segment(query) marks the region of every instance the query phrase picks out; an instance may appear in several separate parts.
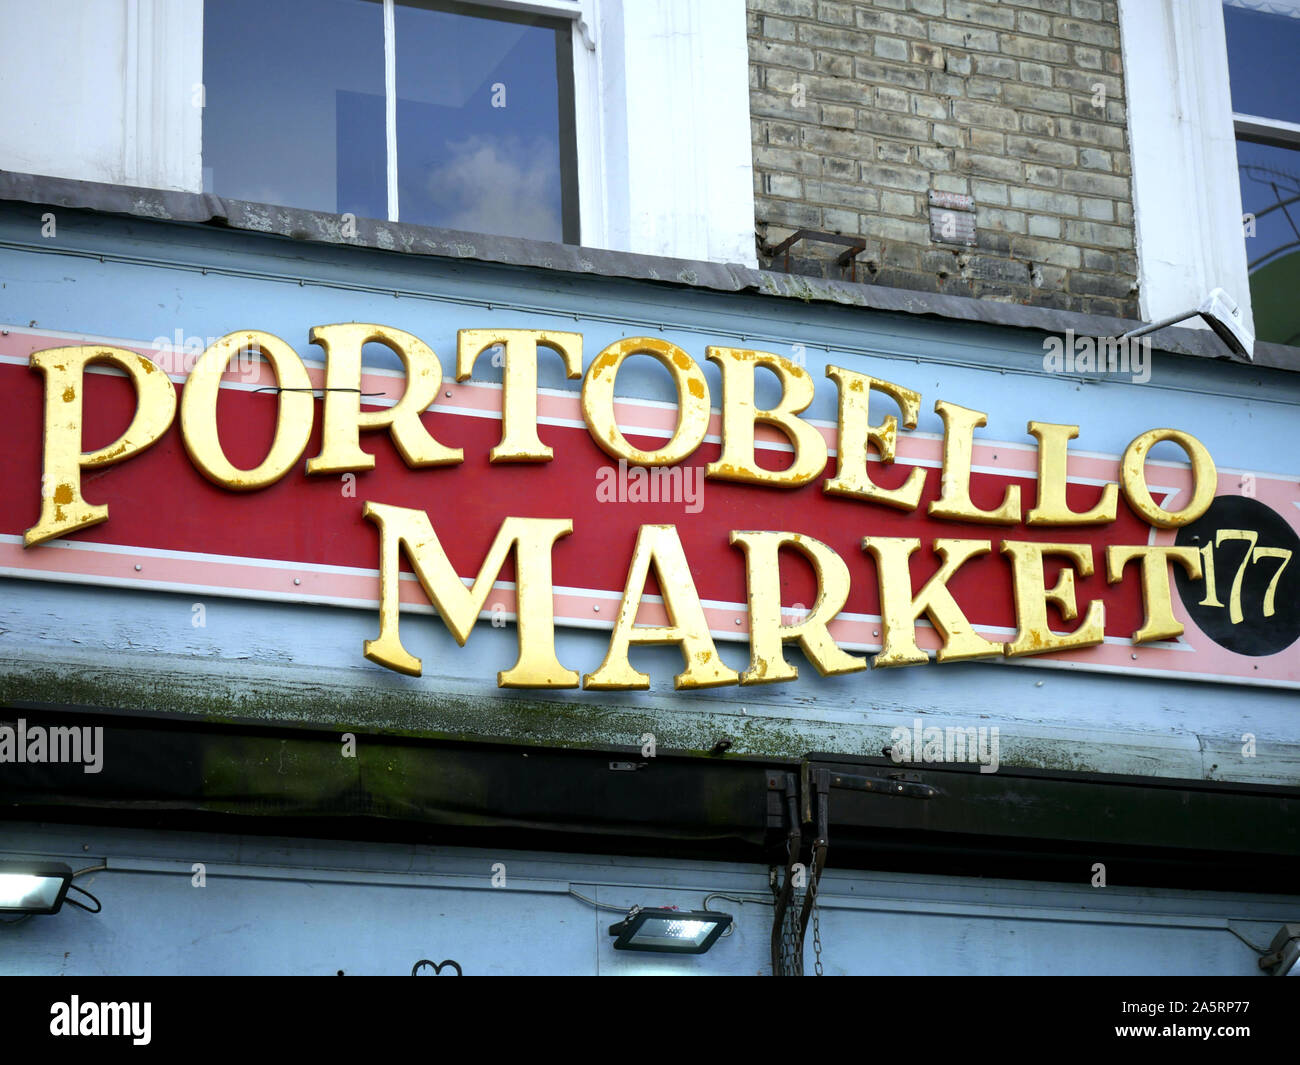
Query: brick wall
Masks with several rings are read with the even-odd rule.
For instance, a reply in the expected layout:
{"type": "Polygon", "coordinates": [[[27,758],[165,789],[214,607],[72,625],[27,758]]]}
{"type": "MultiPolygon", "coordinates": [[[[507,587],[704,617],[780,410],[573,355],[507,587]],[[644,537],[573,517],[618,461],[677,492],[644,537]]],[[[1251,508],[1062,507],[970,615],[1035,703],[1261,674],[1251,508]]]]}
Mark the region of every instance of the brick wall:
{"type": "MultiPolygon", "coordinates": [[[[765,253],[798,228],[866,238],[856,269],[858,281],[1137,318],[1136,267],[1123,77],[1116,0],[857,0],[747,0],[757,226],[762,264],[784,270],[785,260],[765,253]],[[974,197],[976,245],[957,245],[931,239],[930,191],[974,197]]],[[[792,272],[844,277],[834,259],[846,248],[802,241],[791,249],[792,272]]]]}

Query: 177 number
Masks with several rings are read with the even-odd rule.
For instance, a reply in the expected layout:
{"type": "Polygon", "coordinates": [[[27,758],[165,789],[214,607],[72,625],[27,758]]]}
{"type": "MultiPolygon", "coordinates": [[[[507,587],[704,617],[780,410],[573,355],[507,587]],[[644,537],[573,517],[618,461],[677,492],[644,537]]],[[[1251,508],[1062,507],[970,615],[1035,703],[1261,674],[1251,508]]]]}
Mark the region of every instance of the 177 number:
{"type": "Polygon", "coordinates": [[[1232,581],[1228,607],[1230,622],[1235,625],[1242,622],[1241,590],[1246,569],[1249,564],[1262,559],[1279,559],[1280,564],[1269,583],[1263,599],[1263,617],[1272,617],[1275,613],[1275,595],[1282,574],[1294,553],[1289,549],[1257,546],[1258,533],[1251,530],[1219,529],[1214,544],[1206,544],[1200,549],[1204,560],[1205,597],[1198,605],[1223,608],[1224,604],[1218,600],[1213,549],[1227,541],[1239,540],[1247,543],[1247,549],[1232,581]]]}

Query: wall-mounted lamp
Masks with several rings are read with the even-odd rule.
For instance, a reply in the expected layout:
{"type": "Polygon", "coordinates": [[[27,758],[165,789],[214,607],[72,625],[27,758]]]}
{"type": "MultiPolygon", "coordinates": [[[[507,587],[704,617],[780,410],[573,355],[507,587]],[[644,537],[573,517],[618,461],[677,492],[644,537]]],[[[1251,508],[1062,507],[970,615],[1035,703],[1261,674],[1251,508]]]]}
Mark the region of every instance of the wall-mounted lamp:
{"type": "Polygon", "coordinates": [[[1269,952],[1259,959],[1259,966],[1272,976],[1300,975],[1300,968],[1297,964],[1300,959],[1300,924],[1291,923],[1282,925],[1270,944],[1269,952]]]}
{"type": "Polygon", "coordinates": [[[63,904],[73,874],[70,867],[61,863],[0,861],[0,913],[9,914],[43,915],[57,913],[63,904]]]}
{"type": "Polygon", "coordinates": [[[733,922],[732,915],[708,911],[682,911],[675,908],[642,908],[634,905],[622,921],[609,927],[609,935],[617,937],[613,949],[668,953],[699,954],[707,952],[716,940],[733,922]]]}
{"type": "Polygon", "coordinates": [[[1116,339],[1125,340],[1147,334],[1199,315],[1231,350],[1236,354],[1253,361],[1254,334],[1246,327],[1240,307],[1223,288],[1215,288],[1197,308],[1138,328],[1125,333],[1116,339]]]}

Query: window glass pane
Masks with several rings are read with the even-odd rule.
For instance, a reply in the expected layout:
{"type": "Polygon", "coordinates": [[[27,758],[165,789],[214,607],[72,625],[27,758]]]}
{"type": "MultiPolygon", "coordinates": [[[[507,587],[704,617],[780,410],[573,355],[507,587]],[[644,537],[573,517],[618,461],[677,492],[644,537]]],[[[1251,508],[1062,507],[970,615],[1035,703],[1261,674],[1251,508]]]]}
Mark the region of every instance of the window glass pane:
{"type": "Polygon", "coordinates": [[[1238,140],[1237,149],[1244,211],[1249,216],[1246,221],[1246,243],[1252,306],[1258,340],[1300,345],[1300,270],[1300,151],[1238,140]]]}
{"type": "Polygon", "coordinates": [[[1225,5],[1224,11],[1230,74],[1232,104],[1234,112],[1300,123],[1300,95],[1295,84],[1297,62],[1300,58],[1300,3],[1293,0],[1236,0],[1225,5]]]}
{"type": "Polygon", "coordinates": [[[383,16],[382,4],[374,0],[217,0],[204,6],[204,77],[203,156],[205,189],[224,197],[376,218],[387,218],[383,16]]]}
{"type": "Polygon", "coordinates": [[[404,222],[553,241],[565,239],[565,138],[561,126],[561,78],[567,95],[570,75],[562,63],[570,32],[549,20],[525,17],[515,20],[481,17],[485,9],[456,4],[420,5],[400,3],[395,11],[399,219],[404,222]]]}

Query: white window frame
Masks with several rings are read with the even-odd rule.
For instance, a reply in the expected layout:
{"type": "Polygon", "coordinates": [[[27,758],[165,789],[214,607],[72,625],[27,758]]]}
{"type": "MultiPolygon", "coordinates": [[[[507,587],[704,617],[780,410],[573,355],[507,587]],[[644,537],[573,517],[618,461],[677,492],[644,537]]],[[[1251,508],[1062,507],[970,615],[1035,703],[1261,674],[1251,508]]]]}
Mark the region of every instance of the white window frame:
{"type": "Polygon", "coordinates": [[[1234,112],[1233,117],[1235,130],[1238,135],[1246,139],[1261,143],[1290,148],[1300,148],[1300,123],[1297,123],[1234,112]]]}
{"type": "MultiPolygon", "coordinates": [[[[1257,143],[1300,151],[1300,124],[1287,121],[1243,114],[1234,112],[1233,118],[1235,131],[1238,137],[1252,143],[1257,143]]],[[[1274,249],[1269,255],[1276,254],[1280,249],[1274,249]]],[[[1248,258],[1248,270],[1251,265],[1248,258]]]]}
{"type": "MultiPolygon", "coordinates": [[[[574,79],[573,92],[576,150],[578,157],[575,161],[580,230],[584,242],[590,226],[594,231],[598,220],[594,208],[584,217],[584,204],[590,197],[583,196],[584,176],[581,170],[581,161],[585,153],[590,163],[597,153],[583,150],[584,137],[592,134],[590,115],[582,112],[584,107],[589,109],[589,99],[578,100],[591,94],[591,64],[587,57],[588,50],[595,50],[582,5],[571,0],[466,0],[481,9],[558,18],[571,23],[570,34],[573,46],[572,66],[574,79]]],[[[398,186],[398,170],[396,62],[396,8],[400,0],[381,0],[383,12],[385,107],[385,125],[387,193],[387,217],[390,222],[400,222],[400,204],[398,186]]]]}
{"type": "Polygon", "coordinates": [[[195,0],[126,0],[125,123],[123,134],[123,175],[125,184],[148,187],[202,187],[201,133],[202,85],[195,72],[202,70],[202,3],[195,0]],[[191,43],[177,48],[178,41],[191,43]]]}
{"type": "MultiPolygon", "coordinates": [[[[478,6],[571,20],[580,240],[582,246],[756,267],[745,0],[473,0],[478,6]]],[[[384,0],[386,27],[386,82],[393,78],[392,27],[396,0],[384,0]]],[[[396,200],[395,166],[389,165],[390,221],[396,200]]],[[[389,115],[389,152],[393,152],[395,115],[389,115]]]]}
{"type": "Polygon", "coordinates": [[[749,86],[749,61],[745,0],[580,0],[595,27],[599,124],[601,206],[603,215],[594,246],[641,253],[757,267],[749,86]]]}
{"type": "MultiPolygon", "coordinates": [[[[1233,118],[1235,135],[1240,139],[1249,142],[1296,150],[1300,150],[1300,123],[1235,112],[1233,118]]],[[[1300,21],[1300,3],[1295,0],[1254,0],[1248,3],[1237,0],[1230,5],[1248,10],[1288,15],[1300,21]]],[[[1286,86],[1279,86],[1280,93],[1286,91],[1286,86]]]]}
{"type": "Polygon", "coordinates": [[[69,0],[0,0],[0,27],[9,49],[0,71],[0,168],[52,177],[172,190],[201,191],[201,120],[202,0],[98,0],[92,5],[69,0]]]}
{"type": "MultiPolygon", "coordinates": [[[[576,129],[578,202],[581,245],[604,247],[605,224],[603,210],[603,144],[596,42],[593,31],[595,0],[471,0],[480,7],[571,20],[574,120],[576,129]]],[[[394,6],[396,0],[383,0],[386,11],[394,6]]],[[[390,205],[397,192],[394,188],[390,193],[390,205]]]]}
{"type": "Polygon", "coordinates": [[[745,0],[475,0],[486,6],[573,19],[574,91],[581,242],[585,246],[757,267],[749,98],[749,64],[745,0]]]}
{"type": "MultiPolygon", "coordinates": [[[[1139,305],[1144,321],[1158,320],[1195,308],[1214,287],[1223,287],[1237,302],[1249,327],[1253,329],[1233,112],[1231,108],[1222,0],[1120,0],[1119,7],[1133,173],[1134,213],[1140,282],[1139,305]]],[[[1202,325],[1196,318],[1183,324],[1202,325]]]]}
{"type": "MultiPolygon", "coordinates": [[[[473,0],[483,7],[571,19],[580,240],[587,247],[756,267],[745,0],[473,0]]],[[[32,93],[28,86],[46,76],[48,48],[18,57],[0,72],[0,107],[9,107],[7,122],[0,114],[0,166],[59,177],[202,193],[203,0],[100,0],[76,18],[77,0],[0,0],[12,8],[13,25],[25,37],[54,42],[60,70],[75,87],[59,95],[32,93]]]]}
{"type": "MultiPolygon", "coordinates": [[[[744,0],[472,0],[481,7],[571,20],[580,239],[581,246],[757,267],[748,76],[749,61],[744,0]]],[[[384,0],[387,42],[391,42],[395,0],[384,0]]],[[[394,215],[396,170],[390,155],[390,221],[394,215]]],[[[389,151],[393,152],[395,116],[390,116],[389,151]]],[[[386,56],[387,77],[393,78],[392,55],[386,56]]]]}

